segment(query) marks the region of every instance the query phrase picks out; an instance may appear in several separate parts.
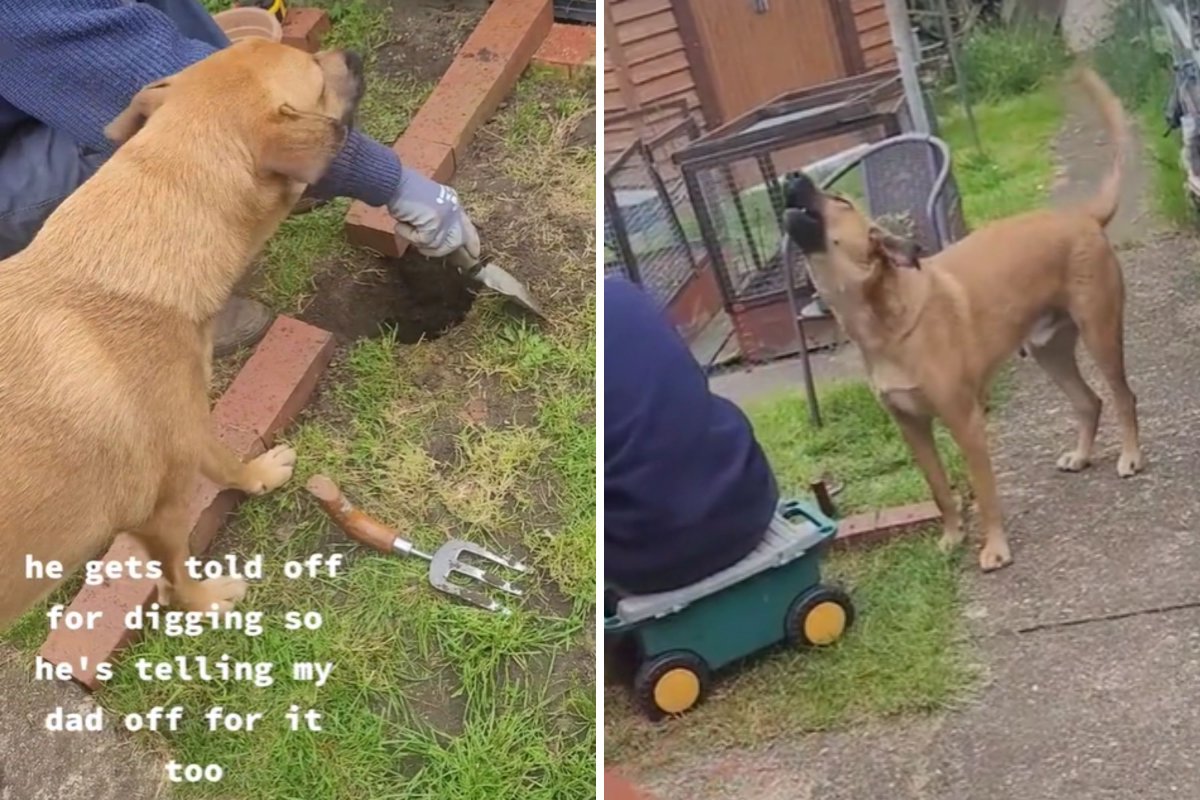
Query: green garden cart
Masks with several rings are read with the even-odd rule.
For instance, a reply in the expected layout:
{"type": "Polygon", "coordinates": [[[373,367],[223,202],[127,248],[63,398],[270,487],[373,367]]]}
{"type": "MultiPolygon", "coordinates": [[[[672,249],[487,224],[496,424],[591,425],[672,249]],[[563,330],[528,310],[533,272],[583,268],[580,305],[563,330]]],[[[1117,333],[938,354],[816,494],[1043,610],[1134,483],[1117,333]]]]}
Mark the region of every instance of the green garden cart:
{"type": "Polygon", "coordinates": [[[781,642],[802,647],[824,646],[836,642],[853,622],[854,610],[850,599],[842,590],[820,583],[820,557],[837,530],[836,523],[805,502],[783,501],[762,542],[750,555],[728,568],[693,585],[669,592],[621,597],[605,620],[605,636],[632,638],[637,664],[633,682],[634,701],[641,712],[652,719],[686,713],[703,700],[715,671],[781,642]]]}

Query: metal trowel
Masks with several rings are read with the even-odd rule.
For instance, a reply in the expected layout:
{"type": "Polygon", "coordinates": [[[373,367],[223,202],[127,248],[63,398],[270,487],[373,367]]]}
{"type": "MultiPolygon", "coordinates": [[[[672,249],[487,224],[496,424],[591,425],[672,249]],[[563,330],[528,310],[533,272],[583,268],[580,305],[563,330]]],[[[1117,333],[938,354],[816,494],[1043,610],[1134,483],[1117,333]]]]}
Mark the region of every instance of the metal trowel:
{"type": "Polygon", "coordinates": [[[472,257],[465,247],[451,253],[446,260],[459,271],[465,278],[507,298],[540,319],[545,320],[546,316],[523,283],[493,262],[472,257]]]}

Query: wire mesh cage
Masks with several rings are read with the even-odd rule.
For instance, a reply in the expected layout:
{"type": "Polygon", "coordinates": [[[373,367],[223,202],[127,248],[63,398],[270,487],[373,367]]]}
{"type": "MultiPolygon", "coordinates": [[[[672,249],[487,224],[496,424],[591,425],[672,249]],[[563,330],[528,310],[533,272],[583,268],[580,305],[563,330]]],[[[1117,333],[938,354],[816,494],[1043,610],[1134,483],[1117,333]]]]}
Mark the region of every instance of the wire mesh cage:
{"type": "MultiPolygon", "coordinates": [[[[697,139],[675,156],[697,215],[706,260],[711,263],[726,311],[730,316],[743,359],[756,361],[793,353],[799,347],[787,297],[785,275],[793,274],[793,294],[804,304],[815,295],[804,270],[785,271],[781,256],[783,197],[781,179],[790,171],[804,169],[819,181],[869,145],[911,129],[897,72],[881,71],[786,94],[697,139]]],[[[935,211],[936,223],[923,211],[940,166],[932,149],[908,142],[876,151],[842,176],[835,190],[859,200],[874,218],[892,216],[931,253],[964,233],[961,205],[951,177],[935,211]]],[[[815,322],[809,345],[816,348],[842,340],[835,324],[815,322]]]]}
{"type": "Polygon", "coordinates": [[[683,118],[649,140],[637,140],[609,162],[604,179],[605,274],[622,273],[651,292],[663,307],[672,306],[696,279],[702,265],[703,245],[699,227],[680,171],[671,157],[699,135],[698,125],[690,118],[683,118]]]}
{"type": "Polygon", "coordinates": [[[596,0],[554,0],[554,17],[556,21],[563,22],[581,23],[595,25],[596,21],[596,0]]]}

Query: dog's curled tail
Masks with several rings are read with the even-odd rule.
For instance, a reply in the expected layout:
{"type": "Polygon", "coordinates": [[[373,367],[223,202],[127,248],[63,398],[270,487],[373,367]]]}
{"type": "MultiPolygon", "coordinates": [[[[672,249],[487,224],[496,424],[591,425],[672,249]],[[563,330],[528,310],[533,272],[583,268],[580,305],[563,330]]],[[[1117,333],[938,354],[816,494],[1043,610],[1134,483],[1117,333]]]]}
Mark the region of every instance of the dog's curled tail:
{"type": "Polygon", "coordinates": [[[1091,68],[1084,67],[1077,70],[1077,78],[1099,108],[1111,145],[1115,147],[1112,165],[1098,192],[1084,204],[1083,211],[1104,227],[1113,219],[1118,207],[1124,166],[1130,145],[1129,127],[1121,102],[1108,86],[1091,68]]]}

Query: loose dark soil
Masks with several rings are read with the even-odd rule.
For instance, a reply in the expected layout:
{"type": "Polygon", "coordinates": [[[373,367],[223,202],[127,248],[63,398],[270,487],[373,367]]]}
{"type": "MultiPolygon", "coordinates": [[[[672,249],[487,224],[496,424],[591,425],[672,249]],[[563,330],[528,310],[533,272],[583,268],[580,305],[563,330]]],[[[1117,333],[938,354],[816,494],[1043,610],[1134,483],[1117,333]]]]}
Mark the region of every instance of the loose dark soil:
{"type": "Polygon", "coordinates": [[[355,258],[345,269],[325,270],[317,276],[313,300],[301,315],[301,319],[333,332],[343,339],[351,340],[394,332],[398,342],[409,343],[435,339],[464,321],[475,300],[474,290],[457,271],[437,260],[407,255],[401,259],[379,258],[363,254],[355,258]]]}
{"type": "Polygon", "coordinates": [[[391,34],[386,42],[377,48],[378,69],[388,75],[401,76],[436,82],[450,65],[458,49],[465,41],[491,3],[487,0],[403,0],[391,4],[393,8],[390,23],[391,34]]]}
{"type": "MultiPolygon", "coordinates": [[[[382,258],[361,249],[345,260],[316,266],[313,298],[299,318],[335,333],[343,341],[394,333],[399,342],[408,343],[435,339],[464,321],[475,300],[474,288],[451,268],[412,252],[399,259],[382,258]]],[[[393,3],[387,39],[376,47],[374,71],[388,77],[434,83],[440,79],[490,3],[486,0],[407,0],[393,3]]]]}

